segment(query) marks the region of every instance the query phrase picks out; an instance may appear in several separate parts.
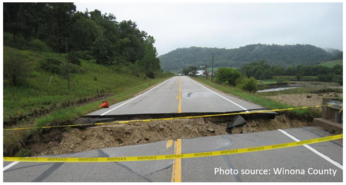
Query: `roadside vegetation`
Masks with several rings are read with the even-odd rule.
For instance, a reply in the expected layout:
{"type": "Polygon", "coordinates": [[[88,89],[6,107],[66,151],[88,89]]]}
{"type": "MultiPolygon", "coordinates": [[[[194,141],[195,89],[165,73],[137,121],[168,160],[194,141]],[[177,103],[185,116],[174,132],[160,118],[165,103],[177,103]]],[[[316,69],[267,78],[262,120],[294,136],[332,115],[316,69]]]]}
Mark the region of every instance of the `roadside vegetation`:
{"type": "MultiPolygon", "coordinates": [[[[63,124],[70,123],[82,116],[92,111],[97,110],[102,102],[107,100],[110,104],[125,100],[173,75],[170,73],[163,73],[157,74],[157,78],[153,79],[149,78],[143,73],[133,74],[131,67],[123,66],[120,70],[97,64],[95,60],[80,60],[80,65],[69,64],[72,69],[73,65],[77,70],[70,74],[70,90],[68,90],[68,83],[64,72],[66,65],[66,54],[62,54],[50,52],[44,52],[28,50],[21,50],[5,46],[4,49],[4,66],[11,60],[7,61],[7,57],[17,61],[21,59],[26,60],[29,68],[14,68],[17,74],[22,75],[18,80],[18,84],[14,85],[11,78],[4,77],[4,97],[3,101],[4,109],[3,114],[5,128],[22,127],[39,127],[47,125],[63,124]],[[47,66],[47,60],[49,61],[47,66]]],[[[4,131],[4,155],[12,155],[18,151],[18,155],[24,155],[25,151],[20,150],[25,147],[25,140],[33,134],[42,131],[39,129],[30,129],[32,130],[14,131],[4,131]]]]}
{"type": "Polygon", "coordinates": [[[282,82],[290,80],[303,81],[310,81],[333,82],[338,82],[341,86],[343,82],[342,75],[343,74],[342,65],[336,65],[332,67],[328,67],[320,65],[304,65],[292,66],[285,68],[281,66],[272,66],[268,64],[263,60],[258,61],[260,62],[255,62],[247,64],[240,68],[241,73],[249,77],[254,77],[259,80],[271,80],[279,82],[282,82]]]}
{"type": "MultiPolygon", "coordinates": [[[[268,64],[263,60],[258,61],[260,62],[249,63],[238,69],[223,67],[219,67],[215,74],[213,82],[209,75],[204,78],[195,78],[199,81],[224,92],[232,94],[243,99],[263,106],[269,109],[280,109],[297,107],[294,105],[300,105],[304,102],[291,103],[287,103],[287,100],[283,101],[274,101],[278,99],[271,98],[278,95],[289,94],[293,95],[300,94],[298,97],[313,100],[320,100],[323,95],[327,93],[330,96],[337,97],[342,100],[342,89],[337,87],[343,84],[342,79],[342,66],[336,65],[331,68],[319,65],[311,66],[306,66],[302,65],[285,68],[278,66],[272,66],[268,64]],[[263,89],[289,86],[287,85],[296,83],[302,87],[280,91],[256,93],[258,89],[263,89]],[[319,98],[311,98],[312,94],[318,94],[319,98]]],[[[310,119],[321,115],[321,110],[313,108],[315,109],[296,110],[291,113],[310,119]]],[[[305,100],[310,104],[319,105],[321,102],[314,104],[310,101],[305,100]]]]}
{"type": "MultiPolygon", "coordinates": [[[[81,12],[76,12],[76,6],[72,3],[4,3],[4,48],[3,52],[4,56],[3,107],[4,128],[23,127],[39,127],[47,125],[69,124],[81,116],[98,109],[103,100],[113,104],[127,99],[174,75],[169,72],[162,72],[154,43],[155,39],[137,27],[136,23],[130,20],[118,22],[113,14],[102,13],[98,10],[81,12]]],[[[44,131],[34,128],[29,130],[9,131],[4,131],[4,156],[16,155],[25,156],[27,152],[24,148],[29,138],[44,131]]]]}
{"type": "MultiPolygon", "coordinates": [[[[261,105],[262,106],[269,109],[280,109],[291,108],[295,108],[295,106],[293,106],[281,103],[270,99],[255,93],[247,92],[237,87],[231,86],[227,84],[219,84],[215,83],[208,79],[202,78],[193,78],[196,80],[210,86],[223,92],[228,93],[243,99],[250,102],[261,105]]],[[[314,117],[319,117],[321,114],[320,110],[315,108],[308,108],[310,109],[297,110],[291,111],[291,113],[301,117],[304,118],[310,119],[314,117]]]]}

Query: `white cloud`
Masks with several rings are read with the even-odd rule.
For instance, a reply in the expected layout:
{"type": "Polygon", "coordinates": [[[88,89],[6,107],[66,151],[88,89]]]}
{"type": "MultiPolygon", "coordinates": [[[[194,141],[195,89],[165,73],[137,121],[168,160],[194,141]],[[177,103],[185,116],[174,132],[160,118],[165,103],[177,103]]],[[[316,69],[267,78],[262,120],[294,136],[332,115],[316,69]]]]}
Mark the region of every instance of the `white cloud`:
{"type": "Polygon", "coordinates": [[[249,44],[259,43],[272,44],[310,44],[325,48],[334,48],[342,50],[342,41],[343,37],[342,26],[342,3],[163,3],[81,3],[77,2],[76,5],[79,11],[99,9],[104,13],[112,13],[117,17],[117,21],[130,20],[135,21],[140,29],[145,31],[156,39],[155,45],[160,55],[180,47],[198,46],[203,47],[235,48],[249,44]]]}

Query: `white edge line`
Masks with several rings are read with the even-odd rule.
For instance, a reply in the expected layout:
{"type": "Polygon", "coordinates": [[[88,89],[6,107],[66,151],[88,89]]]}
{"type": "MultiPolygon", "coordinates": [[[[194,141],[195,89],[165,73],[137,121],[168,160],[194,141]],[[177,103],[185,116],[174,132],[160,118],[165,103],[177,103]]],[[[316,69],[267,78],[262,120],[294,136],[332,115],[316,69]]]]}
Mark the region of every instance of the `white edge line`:
{"type": "Polygon", "coordinates": [[[15,165],[19,163],[19,161],[14,161],[16,162],[13,162],[3,168],[3,171],[5,171],[15,165]]]}
{"type": "Polygon", "coordinates": [[[127,101],[120,105],[118,105],[118,106],[111,109],[99,115],[103,116],[108,113],[128,103],[147,93],[156,88],[162,85],[168,81],[169,79],[165,81],[151,89],[146,92],[135,97],[127,101]]]}
{"type": "Polygon", "coordinates": [[[224,99],[232,103],[241,108],[247,112],[249,112],[248,109],[247,109],[236,103],[230,100],[215,92],[201,84],[190,78],[190,79],[199,85],[210,91],[224,99]]]}
{"type": "MultiPolygon", "coordinates": [[[[305,147],[321,157],[332,164],[336,166],[342,170],[343,170],[343,166],[341,165],[337,162],[333,160],[327,156],[321,153],[310,146],[308,145],[302,145],[305,147]]],[[[277,130],[281,132],[284,134],[294,140],[294,141],[299,142],[300,140],[289,134],[287,132],[280,129],[277,130]]]]}

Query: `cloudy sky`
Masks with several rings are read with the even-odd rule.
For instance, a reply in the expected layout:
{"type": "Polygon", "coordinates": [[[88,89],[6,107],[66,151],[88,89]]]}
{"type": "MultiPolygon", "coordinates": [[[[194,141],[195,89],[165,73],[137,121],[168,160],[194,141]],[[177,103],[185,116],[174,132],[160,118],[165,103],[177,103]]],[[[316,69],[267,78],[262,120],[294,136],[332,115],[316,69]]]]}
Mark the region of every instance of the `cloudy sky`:
{"type": "Polygon", "coordinates": [[[224,3],[136,3],[86,2],[75,2],[78,11],[84,11],[87,9],[92,12],[95,9],[114,14],[119,22],[123,20],[131,20],[136,22],[139,29],[145,31],[156,39],[155,45],[159,55],[167,53],[178,48],[194,46],[205,47],[230,48],[236,48],[250,44],[262,43],[263,44],[309,44],[324,48],[333,48],[343,50],[342,17],[342,3],[224,3]]]}

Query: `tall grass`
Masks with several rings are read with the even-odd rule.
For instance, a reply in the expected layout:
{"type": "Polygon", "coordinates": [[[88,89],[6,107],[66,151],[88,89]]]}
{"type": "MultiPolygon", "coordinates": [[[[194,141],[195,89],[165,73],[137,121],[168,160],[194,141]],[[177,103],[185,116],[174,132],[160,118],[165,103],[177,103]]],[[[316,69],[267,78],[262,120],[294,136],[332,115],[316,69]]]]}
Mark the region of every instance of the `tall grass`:
{"type": "MultiPolygon", "coordinates": [[[[236,87],[228,86],[230,85],[217,84],[209,80],[202,78],[193,78],[196,80],[210,86],[223,92],[231,94],[250,102],[257,104],[269,109],[278,109],[293,108],[297,108],[294,106],[288,105],[277,102],[254,93],[245,92],[240,89],[236,87]]],[[[291,112],[299,116],[308,117],[308,118],[315,115],[316,114],[314,110],[302,109],[304,110],[295,110],[291,112]]]]}
{"type": "Polygon", "coordinates": [[[82,98],[88,97],[92,97],[102,92],[112,95],[127,91],[144,83],[152,81],[152,80],[127,74],[115,72],[111,69],[105,66],[99,65],[92,61],[81,60],[81,68],[86,72],[78,74],[70,74],[70,90],[68,90],[68,82],[66,78],[61,75],[53,74],[41,70],[39,66],[39,62],[47,58],[53,58],[64,62],[66,55],[46,52],[39,52],[19,50],[4,46],[4,55],[9,49],[21,53],[29,59],[32,67],[30,76],[26,81],[27,83],[23,86],[18,87],[10,86],[12,85],[4,80],[4,120],[8,119],[11,115],[14,116],[18,115],[18,111],[22,111],[22,114],[28,114],[35,109],[39,109],[41,106],[46,107],[54,104],[58,104],[64,101],[75,101],[82,98]]]}
{"type": "MultiPolygon", "coordinates": [[[[67,80],[63,75],[48,73],[40,68],[40,61],[50,58],[62,61],[66,61],[66,55],[48,52],[43,52],[28,50],[20,50],[5,46],[4,49],[4,55],[9,51],[21,53],[27,57],[31,67],[31,72],[24,85],[15,87],[5,80],[4,83],[3,101],[4,113],[4,121],[11,116],[18,116],[19,112],[24,115],[28,114],[35,110],[45,107],[47,108],[54,104],[59,105],[63,102],[70,101],[75,102],[80,99],[85,98],[92,98],[99,94],[106,94],[107,97],[101,101],[108,100],[110,103],[114,103],[125,100],[134,96],[138,93],[172,76],[172,73],[167,73],[157,74],[158,78],[154,79],[145,78],[145,75],[140,73],[136,76],[127,73],[116,72],[109,67],[96,64],[94,60],[81,60],[81,67],[84,72],[80,73],[70,74],[70,90],[68,90],[68,84],[67,80]]],[[[58,107],[47,115],[37,118],[32,118],[27,121],[20,122],[14,127],[38,127],[53,123],[64,122],[70,122],[88,113],[97,109],[101,100],[95,102],[82,105],[65,108],[58,107]]],[[[18,155],[23,155],[27,153],[25,146],[28,137],[40,130],[33,128],[33,129],[21,131],[4,131],[4,155],[12,154],[19,151],[18,155]]]]}

